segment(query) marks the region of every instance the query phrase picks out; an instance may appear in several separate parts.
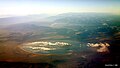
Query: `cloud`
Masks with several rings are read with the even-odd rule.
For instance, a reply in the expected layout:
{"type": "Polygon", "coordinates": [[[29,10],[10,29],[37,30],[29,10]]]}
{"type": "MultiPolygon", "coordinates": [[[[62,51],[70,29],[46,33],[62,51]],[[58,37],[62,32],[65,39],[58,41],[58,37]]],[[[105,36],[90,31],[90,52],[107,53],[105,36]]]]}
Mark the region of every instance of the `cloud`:
{"type": "Polygon", "coordinates": [[[107,43],[94,43],[96,44],[92,43],[88,43],[87,47],[88,46],[94,48],[96,48],[96,51],[99,52],[109,52],[108,47],[111,46],[107,43]]]}

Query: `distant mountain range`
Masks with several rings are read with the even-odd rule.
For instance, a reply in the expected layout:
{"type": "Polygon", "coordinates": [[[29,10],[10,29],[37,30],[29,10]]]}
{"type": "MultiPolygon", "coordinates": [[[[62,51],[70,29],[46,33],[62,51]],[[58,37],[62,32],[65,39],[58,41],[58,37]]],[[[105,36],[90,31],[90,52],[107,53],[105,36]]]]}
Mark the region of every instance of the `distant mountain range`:
{"type": "Polygon", "coordinates": [[[43,21],[43,17],[44,18],[48,17],[48,15],[42,14],[38,15],[34,15],[22,16],[8,17],[4,18],[0,18],[0,26],[4,26],[14,24],[21,23],[25,23],[35,21],[33,22],[39,21],[43,21]]]}
{"type": "Polygon", "coordinates": [[[120,24],[120,19],[119,21],[120,16],[116,15],[109,14],[103,13],[63,13],[65,14],[60,14],[55,16],[41,15],[34,15],[24,16],[14,17],[0,18],[0,27],[2,28],[11,30],[16,31],[20,31],[24,30],[25,31],[32,30],[36,30],[44,28],[67,28],[80,27],[78,26],[83,27],[91,26],[96,26],[111,25],[111,24],[113,25],[115,24],[111,23],[111,21],[114,22],[118,22],[114,25],[118,24],[116,25],[120,25],[119,22],[120,24]]]}

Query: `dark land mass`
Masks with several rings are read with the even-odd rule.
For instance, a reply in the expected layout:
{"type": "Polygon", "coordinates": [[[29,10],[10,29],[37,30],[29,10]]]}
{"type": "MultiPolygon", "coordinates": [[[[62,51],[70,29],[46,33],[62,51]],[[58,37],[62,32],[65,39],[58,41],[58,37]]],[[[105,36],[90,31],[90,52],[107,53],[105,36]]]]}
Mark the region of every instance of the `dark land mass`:
{"type": "Polygon", "coordinates": [[[58,15],[54,16],[48,17],[43,18],[36,16],[34,20],[28,20],[32,18],[32,16],[23,18],[21,17],[16,19],[16,17],[2,19],[1,17],[0,22],[0,23],[4,22],[8,23],[10,22],[11,23],[7,25],[0,25],[1,26],[0,31],[0,68],[99,68],[120,67],[120,41],[120,17],[119,15],[115,15],[98,13],[67,13],[58,15]],[[56,41],[71,42],[71,44],[76,43],[73,46],[71,54],[43,54],[30,52],[25,50],[20,47],[22,47],[24,43],[32,42],[36,42],[37,41],[56,41]],[[103,43],[107,43],[111,46],[106,47],[107,51],[102,51],[98,52],[101,47],[102,49],[102,46],[96,47],[87,47],[88,43],[97,44],[103,43]],[[15,20],[14,21],[9,21],[11,19],[15,20]],[[113,65],[111,66],[104,66],[106,65],[113,65]],[[13,22],[18,21],[20,23],[13,22]],[[9,20],[7,22],[6,19],[9,20]],[[24,21],[20,21],[21,19],[24,21]],[[23,19],[27,19],[25,21],[23,19]],[[41,20],[42,19],[42,21],[38,21],[41,20]],[[73,48],[77,47],[76,48],[76,49],[73,48]]]}

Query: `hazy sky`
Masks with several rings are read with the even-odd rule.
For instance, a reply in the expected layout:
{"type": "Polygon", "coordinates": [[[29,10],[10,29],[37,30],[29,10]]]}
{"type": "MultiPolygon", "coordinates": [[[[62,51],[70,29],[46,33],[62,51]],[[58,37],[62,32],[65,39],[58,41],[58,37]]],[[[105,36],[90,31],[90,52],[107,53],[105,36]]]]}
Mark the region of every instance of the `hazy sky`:
{"type": "Polygon", "coordinates": [[[103,12],[116,13],[120,13],[120,0],[0,0],[0,16],[6,16],[13,15],[11,16],[18,15],[25,15],[40,14],[44,13],[47,14],[56,14],[60,13],[75,12],[103,12]]]}

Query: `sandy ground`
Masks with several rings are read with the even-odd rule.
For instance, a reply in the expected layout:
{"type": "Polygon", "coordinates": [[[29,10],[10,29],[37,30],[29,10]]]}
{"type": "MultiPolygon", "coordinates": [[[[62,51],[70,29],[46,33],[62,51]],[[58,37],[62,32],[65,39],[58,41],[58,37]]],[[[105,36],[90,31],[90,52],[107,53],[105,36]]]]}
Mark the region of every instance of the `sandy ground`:
{"type": "MultiPolygon", "coordinates": [[[[14,62],[32,62],[30,61],[34,62],[35,60],[34,58],[42,56],[40,57],[43,57],[43,55],[38,54],[40,55],[31,53],[25,51],[20,48],[21,45],[19,43],[11,41],[5,43],[4,43],[3,42],[0,46],[0,61],[14,62]]],[[[38,61],[36,61],[36,62],[37,62],[38,61]]],[[[40,62],[40,61],[39,60],[39,62],[40,62]]]]}
{"type": "MultiPolygon", "coordinates": [[[[26,51],[20,48],[22,45],[20,43],[12,41],[8,41],[10,42],[4,42],[6,43],[2,42],[0,45],[0,68],[2,67],[6,68],[10,68],[6,66],[9,65],[13,68],[21,68],[21,66],[22,65],[23,67],[22,68],[39,68],[39,65],[40,66],[44,65],[44,67],[43,68],[51,68],[48,66],[52,65],[53,66],[57,66],[57,68],[77,68],[81,67],[79,68],[84,68],[84,65],[88,65],[89,67],[89,65],[93,67],[96,65],[97,65],[97,67],[101,66],[101,62],[104,67],[103,63],[104,64],[111,61],[112,63],[111,57],[108,57],[112,54],[108,55],[100,54],[95,54],[97,53],[93,50],[94,51],[86,51],[76,54],[78,53],[71,55],[73,56],[69,55],[55,55],[45,54],[47,55],[39,54],[34,54],[26,51]],[[19,66],[20,66],[20,67],[16,67],[19,66]],[[28,67],[25,67],[26,66],[28,67]]],[[[41,68],[43,67],[40,67],[41,68]]]]}
{"type": "Polygon", "coordinates": [[[53,55],[47,54],[46,55],[40,54],[34,54],[26,51],[20,48],[21,46],[23,46],[18,43],[13,41],[9,41],[9,42],[2,43],[0,46],[0,61],[15,62],[25,62],[34,63],[38,63],[43,62],[41,63],[47,62],[51,62],[55,60],[60,59],[60,60],[65,58],[67,56],[60,55],[62,56],[57,55],[53,55]]]}

